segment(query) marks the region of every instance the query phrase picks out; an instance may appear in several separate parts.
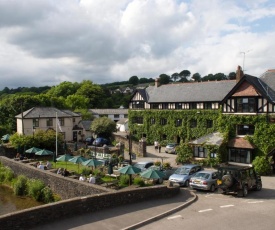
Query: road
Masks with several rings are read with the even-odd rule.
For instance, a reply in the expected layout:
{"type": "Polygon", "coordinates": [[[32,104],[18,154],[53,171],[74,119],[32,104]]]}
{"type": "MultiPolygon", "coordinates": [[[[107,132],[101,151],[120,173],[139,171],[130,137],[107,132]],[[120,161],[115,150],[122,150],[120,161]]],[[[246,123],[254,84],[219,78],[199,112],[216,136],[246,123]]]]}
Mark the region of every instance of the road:
{"type": "Polygon", "coordinates": [[[147,225],[138,229],[148,229],[152,230],[167,229],[183,229],[181,228],[194,230],[198,229],[209,230],[217,229],[228,230],[242,230],[246,229],[253,230],[257,230],[261,229],[268,230],[273,230],[275,227],[274,212],[275,214],[275,177],[263,177],[263,187],[262,191],[251,191],[246,198],[243,198],[232,195],[224,195],[216,193],[211,193],[200,191],[195,191],[198,197],[196,202],[182,210],[158,221],[147,225]]]}

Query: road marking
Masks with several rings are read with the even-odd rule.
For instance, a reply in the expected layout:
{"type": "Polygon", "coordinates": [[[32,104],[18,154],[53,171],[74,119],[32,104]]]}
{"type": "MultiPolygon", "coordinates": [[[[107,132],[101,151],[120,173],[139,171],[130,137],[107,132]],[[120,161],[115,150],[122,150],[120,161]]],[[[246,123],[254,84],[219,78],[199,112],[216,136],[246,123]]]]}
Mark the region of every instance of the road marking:
{"type": "Polygon", "coordinates": [[[253,201],[249,202],[246,202],[252,204],[257,203],[261,203],[265,201],[253,201]]]}
{"type": "Polygon", "coordinates": [[[207,209],[198,211],[199,212],[203,212],[212,211],[214,209],[207,209]]]}
{"type": "Polygon", "coordinates": [[[169,217],[166,219],[170,220],[178,218],[179,218],[183,217],[181,215],[177,215],[175,216],[169,217]]]}
{"type": "Polygon", "coordinates": [[[225,208],[235,206],[233,205],[222,205],[224,206],[220,206],[220,208],[225,208]]]}

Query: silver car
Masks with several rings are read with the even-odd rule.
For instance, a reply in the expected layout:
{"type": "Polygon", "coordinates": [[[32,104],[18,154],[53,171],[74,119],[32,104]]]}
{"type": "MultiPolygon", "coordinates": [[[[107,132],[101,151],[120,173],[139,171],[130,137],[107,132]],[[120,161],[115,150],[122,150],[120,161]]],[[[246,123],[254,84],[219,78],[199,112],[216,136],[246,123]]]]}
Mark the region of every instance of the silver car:
{"type": "Polygon", "coordinates": [[[191,176],[195,174],[197,172],[202,170],[202,167],[199,165],[191,164],[187,164],[180,167],[169,177],[169,181],[176,183],[177,183],[181,186],[184,186],[189,187],[189,183],[191,176]]]}
{"type": "Polygon", "coordinates": [[[165,153],[169,153],[176,154],[176,145],[178,144],[174,143],[168,143],[165,148],[165,153]]]}
{"type": "Polygon", "coordinates": [[[198,172],[190,178],[190,182],[189,184],[191,189],[211,190],[209,191],[213,192],[216,190],[217,186],[217,171],[210,171],[206,170],[204,171],[200,171],[198,172]]]}

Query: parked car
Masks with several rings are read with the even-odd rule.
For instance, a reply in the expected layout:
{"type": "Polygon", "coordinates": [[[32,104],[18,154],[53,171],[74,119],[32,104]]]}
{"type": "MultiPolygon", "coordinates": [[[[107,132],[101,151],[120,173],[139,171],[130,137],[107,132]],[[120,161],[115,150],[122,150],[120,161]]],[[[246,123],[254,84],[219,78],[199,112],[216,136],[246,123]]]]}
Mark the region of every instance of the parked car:
{"type": "Polygon", "coordinates": [[[177,144],[175,143],[168,143],[165,148],[165,153],[169,153],[176,154],[176,148],[177,144]]]}
{"type": "Polygon", "coordinates": [[[209,190],[212,192],[214,192],[217,188],[217,171],[212,171],[204,170],[198,172],[190,178],[190,182],[189,184],[191,189],[209,190]]]}
{"type": "Polygon", "coordinates": [[[181,186],[184,186],[189,187],[189,183],[191,176],[195,174],[197,172],[202,170],[202,168],[200,165],[190,164],[186,164],[180,167],[169,177],[169,181],[177,183],[181,186]]]}
{"type": "Polygon", "coordinates": [[[218,178],[217,182],[219,191],[223,193],[223,194],[227,194],[231,192],[237,193],[238,196],[241,196],[246,197],[248,193],[249,190],[253,190],[260,191],[262,188],[262,183],[260,175],[255,171],[254,167],[250,166],[225,165],[218,168],[218,178]]]}
{"type": "Polygon", "coordinates": [[[92,145],[94,140],[94,138],[92,137],[88,137],[85,139],[85,143],[88,145],[92,145]]]}
{"type": "Polygon", "coordinates": [[[93,145],[102,147],[102,146],[106,144],[106,145],[110,144],[110,141],[108,139],[100,137],[96,138],[93,142],[93,145]]]}
{"type": "Polygon", "coordinates": [[[146,161],[142,162],[138,162],[135,164],[133,165],[136,167],[141,169],[141,171],[144,171],[150,167],[154,165],[154,162],[150,161],[146,161]]]}

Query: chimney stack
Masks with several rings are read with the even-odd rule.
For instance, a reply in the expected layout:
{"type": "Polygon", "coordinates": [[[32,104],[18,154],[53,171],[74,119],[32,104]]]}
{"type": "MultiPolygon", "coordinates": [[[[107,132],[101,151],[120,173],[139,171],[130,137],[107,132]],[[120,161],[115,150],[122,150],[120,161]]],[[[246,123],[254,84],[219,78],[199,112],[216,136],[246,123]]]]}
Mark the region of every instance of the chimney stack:
{"type": "Polygon", "coordinates": [[[244,75],[242,70],[241,66],[239,66],[237,67],[236,76],[236,82],[239,82],[243,76],[244,75]]]}
{"type": "Polygon", "coordinates": [[[160,80],[161,79],[157,78],[155,80],[155,87],[159,87],[160,85],[160,80]]]}

